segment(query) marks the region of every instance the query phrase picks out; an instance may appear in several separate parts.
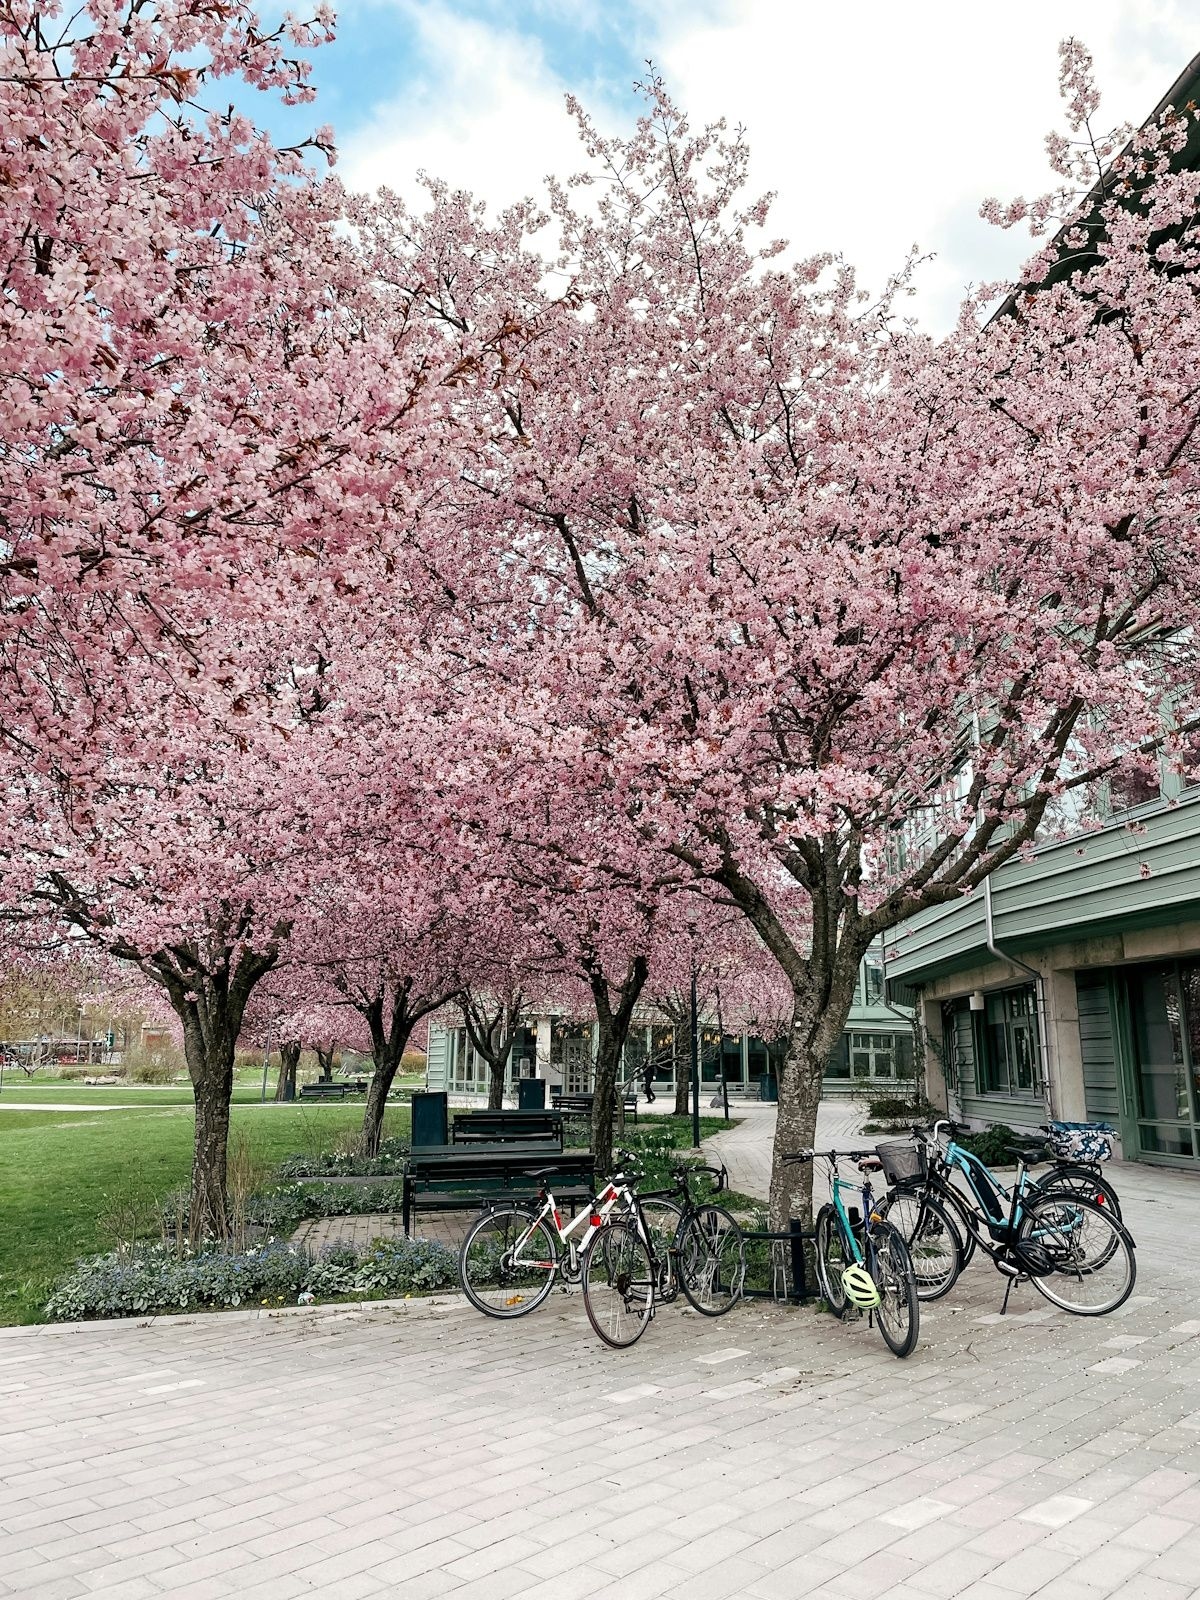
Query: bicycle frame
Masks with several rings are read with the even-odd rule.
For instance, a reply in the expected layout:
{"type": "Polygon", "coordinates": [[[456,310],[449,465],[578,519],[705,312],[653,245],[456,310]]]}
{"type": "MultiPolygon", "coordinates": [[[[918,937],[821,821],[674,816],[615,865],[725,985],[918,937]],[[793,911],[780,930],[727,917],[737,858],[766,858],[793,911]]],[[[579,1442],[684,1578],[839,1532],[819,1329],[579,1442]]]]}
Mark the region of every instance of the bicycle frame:
{"type": "Polygon", "coordinates": [[[550,1263],[530,1261],[520,1254],[535,1232],[540,1222],[551,1225],[560,1244],[567,1252],[569,1262],[568,1273],[573,1274],[577,1270],[579,1257],[620,1202],[633,1213],[635,1196],[629,1185],[610,1183],[564,1226],[558,1205],[552,1192],[544,1189],[539,1196],[539,1207],[530,1219],[529,1223],[512,1247],[511,1260],[513,1265],[521,1264],[546,1268],[550,1263]],[[581,1239],[573,1235],[586,1223],[581,1239]]]}
{"type": "MultiPolygon", "coordinates": [[[[962,1172],[975,1206],[962,1205],[959,1213],[970,1226],[977,1245],[995,1261],[1000,1253],[1016,1239],[1020,1227],[1025,1218],[1024,1198],[1029,1182],[1029,1168],[1025,1161],[1019,1161],[1017,1178],[1010,1190],[978,1156],[960,1146],[948,1135],[945,1150],[941,1151],[938,1141],[942,1122],[934,1127],[934,1143],[946,1171],[945,1175],[936,1175],[936,1168],[932,1169],[930,1188],[936,1198],[941,1187],[952,1188],[948,1174],[952,1171],[962,1172]]],[[[953,1190],[961,1202],[963,1197],[959,1191],[953,1190]]]]}
{"type": "MultiPolygon", "coordinates": [[[[841,1178],[837,1165],[838,1156],[831,1152],[826,1158],[830,1163],[830,1192],[844,1248],[848,1250],[855,1264],[866,1269],[874,1278],[876,1257],[872,1229],[874,1194],[869,1176],[864,1173],[859,1181],[841,1178]],[[843,1191],[854,1191],[860,1196],[862,1207],[862,1244],[855,1231],[843,1197],[843,1191]]],[[[841,1153],[854,1160],[853,1153],[841,1153]]]]}

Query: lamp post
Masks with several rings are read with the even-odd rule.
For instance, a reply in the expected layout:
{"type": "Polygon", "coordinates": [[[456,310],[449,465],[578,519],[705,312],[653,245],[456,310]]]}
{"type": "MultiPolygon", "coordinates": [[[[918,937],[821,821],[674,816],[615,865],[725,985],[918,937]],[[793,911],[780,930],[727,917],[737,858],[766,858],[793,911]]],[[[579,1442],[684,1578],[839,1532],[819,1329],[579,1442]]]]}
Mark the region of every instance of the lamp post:
{"type": "Polygon", "coordinates": [[[692,1091],[692,1120],[693,1148],[700,1149],[700,1074],[699,1065],[697,967],[693,945],[690,995],[691,1069],[692,1091]]]}
{"type": "Polygon", "coordinates": [[[270,1054],[272,1024],[268,1020],[266,1032],[264,1048],[262,1080],[260,1102],[265,1103],[270,1054]]]}

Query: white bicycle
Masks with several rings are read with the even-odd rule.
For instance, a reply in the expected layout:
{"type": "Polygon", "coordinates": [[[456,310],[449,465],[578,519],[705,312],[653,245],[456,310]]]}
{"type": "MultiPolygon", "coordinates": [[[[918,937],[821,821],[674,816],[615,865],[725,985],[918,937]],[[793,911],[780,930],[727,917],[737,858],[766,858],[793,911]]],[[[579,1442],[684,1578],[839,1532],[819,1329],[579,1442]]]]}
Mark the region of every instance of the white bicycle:
{"type": "MultiPolygon", "coordinates": [[[[582,1283],[589,1316],[606,1342],[625,1344],[631,1340],[610,1337],[611,1307],[597,1323],[592,1302],[603,1284],[629,1302],[620,1320],[648,1321],[656,1301],[672,1300],[681,1289],[696,1309],[707,1315],[722,1315],[740,1295],[745,1260],[739,1227],[722,1207],[692,1204],[687,1185],[690,1172],[712,1172],[720,1189],[727,1178],[723,1168],[679,1169],[674,1190],[640,1196],[633,1189],[639,1174],[620,1170],[574,1219],[564,1224],[554,1194],[542,1186],[533,1206],[512,1203],[488,1207],[472,1225],[460,1249],[460,1279],[468,1299],[484,1314],[501,1319],[525,1316],[543,1303],[560,1275],[566,1284],[582,1283]],[[640,1267],[626,1286],[629,1265],[623,1258],[633,1252],[640,1267]]],[[[548,1177],[550,1169],[530,1169],[531,1178],[548,1177]]],[[[633,1161],[628,1152],[618,1152],[625,1167],[633,1161]]]]}

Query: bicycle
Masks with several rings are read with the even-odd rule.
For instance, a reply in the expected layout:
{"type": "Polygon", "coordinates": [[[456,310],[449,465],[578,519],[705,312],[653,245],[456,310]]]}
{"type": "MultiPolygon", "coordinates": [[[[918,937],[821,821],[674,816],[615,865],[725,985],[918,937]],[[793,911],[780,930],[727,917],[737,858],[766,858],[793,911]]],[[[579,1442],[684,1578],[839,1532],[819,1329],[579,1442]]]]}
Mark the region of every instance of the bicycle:
{"type": "Polygon", "coordinates": [[[1116,1309],[1130,1296],[1137,1275],[1133,1239],[1111,1208],[1055,1183],[1055,1173],[1031,1183],[1028,1170],[1040,1159],[1026,1147],[1012,1147],[1018,1174],[1010,1190],[977,1156],[954,1142],[955,1123],[938,1121],[929,1144],[881,1144],[875,1153],[885,1176],[897,1184],[879,1207],[899,1228],[910,1248],[921,1299],[937,1299],[950,1290],[977,1246],[1009,1280],[1002,1310],[1006,1311],[1013,1283],[1028,1279],[1050,1303],[1078,1315],[1102,1315],[1116,1309]],[[974,1204],[950,1181],[955,1171],[964,1177],[974,1204]],[[926,1159],[929,1147],[938,1152],[932,1164],[926,1159]],[[943,1128],[948,1138],[944,1150],[940,1144],[943,1128]]]}
{"type": "Polygon", "coordinates": [[[819,1208],[815,1230],[816,1268],[822,1295],[834,1315],[843,1319],[851,1305],[873,1317],[887,1346],[897,1357],[906,1358],[916,1346],[919,1334],[919,1303],[913,1265],[907,1246],[899,1231],[882,1217],[876,1206],[868,1171],[861,1164],[866,1157],[874,1161],[875,1151],[803,1151],[782,1157],[785,1162],[800,1164],[824,1159],[829,1164],[830,1202],[819,1208]],[[842,1178],[837,1167],[841,1159],[860,1162],[860,1180],[856,1183],[842,1178]],[[843,1199],[845,1191],[857,1191],[861,1198],[861,1215],[843,1199]]]}
{"type": "Polygon", "coordinates": [[[728,1182],[725,1167],[676,1167],[673,1172],[675,1183],[671,1190],[644,1196],[633,1193],[629,1213],[609,1217],[588,1244],[582,1259],[582,1289],[587,1316],[598,1337],[616,1349],[635,1344],[654,1316],[657,1305],[674,1299],[681,1290],[694,1309],[707,1317],[726,1314],[741,1296],[745,1274],[745,1245],[740,1227],[727,1210],[709,1201],[698,1204],[691,1197],[690,1178],[703,1172],[716,1176],[718,1193],[728,1182]],[[672,1240],[664,1240],[663,1229],[652,1226],[647,1207],[664,1204],[664,1194],[681,1198],[680,1219],[672,1240]]]}
{"type": "MultiPolygon", "coordinates": [[[[543,1303],[560,1275],[568,1285],[581,1282],[583,1256],[610,1215],[616,1210],[633,1211],[635,1177],[618,1174],[566,1224],[553,1194],[543,1183],[532,1206],[517,1202],[488,1206],[469,1228],[459,1252],[459,1277],[467,1298],[481,1313],[501,1320],[527,1315],[543,1303]]],[[[655,1236],[674,1241],[683,1215],[682,1208],[664,1193],[644,1197],[642,1207],[647,1226],[655,1236]]],[[[553,1168],[531,1168],[523,1175],[534,1180],[551,1176],[553,1168]]],[[[618,1159],[631,1167],[634,1159],[628,1151],[617,1151],[618,1159]]]]}
{"type": "MultiPolygon", "coordinates": [[[[956,1252],[959,1273],[971,1262],[976,1246],[968,1199],[951,1180],[951,1170],[938,1139],[917,1123],[911,1129],[914,1142],[892,1141],[876,1146],[879,1165],[891,1190],[880,1204],[905,1237],[913,1254],[920,1298],[931,1301],[948,1292],[958,1274],[950,1271],[950,1251],[956,1252]]],[[[1052,1168],[1040,1178],[1027,1180],[1027,1203],[1036,1197],[1064,1193],[1091,1200],[1121,1221],[1121,1205],[1114,1186],[1100,1174],[1099,1163],[1112,1150],[1107,1125],[1047,1124],[1042,1131],[1049,1138],[1059,1138],[1064,1129],[1070,1144],[1051,1147],[1052,1168]],[[1088,1159],[1078,1159],[1079,1135],[1086,1130],[1088,1159]]],[[[1021,1141],[1030,1154],[1045,1147],[1047,1138],[1021,1141]]]]}

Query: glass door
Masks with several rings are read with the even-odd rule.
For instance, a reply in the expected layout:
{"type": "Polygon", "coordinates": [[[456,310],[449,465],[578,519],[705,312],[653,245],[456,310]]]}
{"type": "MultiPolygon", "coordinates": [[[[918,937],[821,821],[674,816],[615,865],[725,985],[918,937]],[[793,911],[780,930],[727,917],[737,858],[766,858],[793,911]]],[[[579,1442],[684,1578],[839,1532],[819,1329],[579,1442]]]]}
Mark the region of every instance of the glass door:
{"type": "Polygon", "coordinates": [[[1200,1100],[1197,1072],[1200,1061],[1200,962],[1168,962],[1129,969],[1126,975],[1134,1074],[1135,1103],[1139,1149],[1146,1154],[1196,1159],[1200,1151],[1197,1135],[1197,1112],[1200,1100]]]}
{"type": "Polygon", "coordinates": [[[563,1089],[566,1094],[588,1093],[591,1088],[590,1076],[591,1060],[590,1037],[570,1037],[564,1040],[563,1053],[563,1089]]]}

